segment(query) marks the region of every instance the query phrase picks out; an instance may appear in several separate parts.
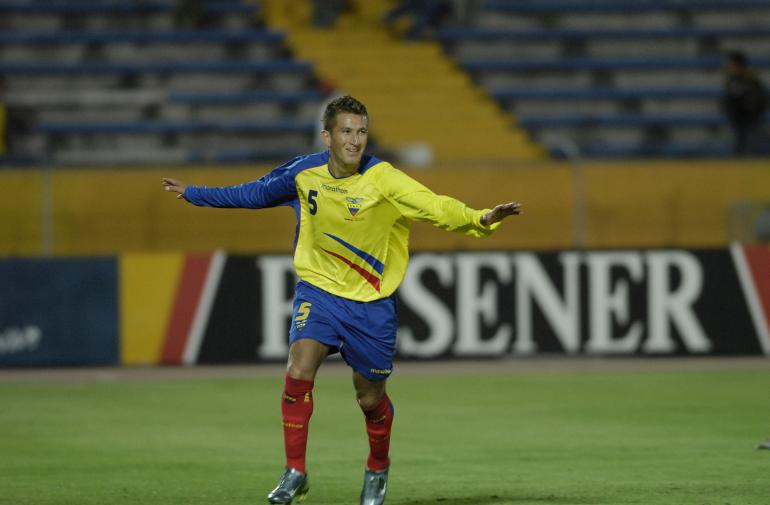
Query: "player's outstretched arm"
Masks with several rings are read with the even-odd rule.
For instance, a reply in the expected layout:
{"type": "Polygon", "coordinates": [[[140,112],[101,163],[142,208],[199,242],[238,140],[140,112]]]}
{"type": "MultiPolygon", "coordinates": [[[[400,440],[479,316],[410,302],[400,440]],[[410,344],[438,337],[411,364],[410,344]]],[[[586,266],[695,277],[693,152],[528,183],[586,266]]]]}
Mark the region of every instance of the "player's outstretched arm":
{"type": "Polygon", "coordinates": [[[516,202],[509,202],[511,203],[500,204],[494,207],[493,209],[481,216],[480,221],[483,226],[488,226],[500,221],[509,216],[513,215],[517,215],[521,213],[521,204],[516,202]]]}
{"type": "Polygon", "coordinates": [[[164,187],[165,191],[178,193],[176,198],[183,198],[183,195],[188,185],[181,181],[171,178],[162,178],[162,184],[164,187]]]}

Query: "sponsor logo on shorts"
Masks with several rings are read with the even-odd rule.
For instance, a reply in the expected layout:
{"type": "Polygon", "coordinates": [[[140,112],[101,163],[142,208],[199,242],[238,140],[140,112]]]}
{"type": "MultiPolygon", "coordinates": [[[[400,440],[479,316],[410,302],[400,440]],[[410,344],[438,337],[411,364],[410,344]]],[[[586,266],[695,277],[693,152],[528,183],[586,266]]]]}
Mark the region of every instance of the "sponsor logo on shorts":
{"type": "Polygon", "coordinates": [[[296,403],[297,399],[285,393],[284,393],[283,397],[284,401],[285,401],[289,403],[296,403]]]}
{"type": "Polygon", "coordinates": [[[393,372],[392,371],[391,369],[375,369],[373,368],[369,370],[370,373],[380,375],[389,375],[393,372]]]}
{"type": "Polygon", "coordinates": [[[302,424],[288,422],[284,422],[283,425],[287,428],[300,429],[304,428],[304,425],[302,424]]]}

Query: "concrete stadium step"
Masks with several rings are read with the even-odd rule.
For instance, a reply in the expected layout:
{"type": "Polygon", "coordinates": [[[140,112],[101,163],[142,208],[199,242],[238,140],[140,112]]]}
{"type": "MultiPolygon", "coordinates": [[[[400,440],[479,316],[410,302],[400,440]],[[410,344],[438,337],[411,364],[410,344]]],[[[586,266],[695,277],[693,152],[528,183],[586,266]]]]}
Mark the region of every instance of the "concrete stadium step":
{"type": "Polygon", "coordinates": [[[332,31],[310,27],[306,2],[283,3],[275,1],[265,3],[264,13],[270,29],[287,31],[287,42],[299,59],[313,62],[318,75],[341,91],[358,97],[366,103],[372,117],[373,133],[377,141],[386,148],[396,149],[415,144],[431,145],[436,161],[469,161],[473,160],[498,161],[533,160],[543,155],[542,150],[517,128],[514,119],[505,113],[459,69],[443,52],[439,44],[432,42],[405,42],[391,36],[382,26],[381,19],[387,9],[387,3],[356,1],[354,13],[342,15],[332,31]]]}

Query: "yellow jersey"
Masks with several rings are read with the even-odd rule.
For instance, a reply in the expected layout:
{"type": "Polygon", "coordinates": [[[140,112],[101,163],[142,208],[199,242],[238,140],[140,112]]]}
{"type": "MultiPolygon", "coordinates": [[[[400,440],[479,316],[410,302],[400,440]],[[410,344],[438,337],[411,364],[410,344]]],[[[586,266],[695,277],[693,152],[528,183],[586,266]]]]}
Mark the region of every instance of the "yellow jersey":
{"type": "Polygon", "coordinates": [[[297,220],[294,257],[294,267],[299,278],[325,291],[344,298],[366,302],[388,297],[397,289],[404,277],[409,262],[408,243],[411,220],[430,222],[440,228],[479,237],[487,236],[498,227],[499,223],[486,227],[480,224],[480,217],[488,210],[476,210],[451,197],[438,195],[390,164],[371,156],[363,156],[358,172],[343,178],[335,178],[328,168],[328,151],[297,158],[275,169],[258,180],[234,186],[215,188],[203,186],[188,186],[184,193],[185,199],[194,205],[215,207],[260,208],[287,205],[295,209],[297,220]]]}

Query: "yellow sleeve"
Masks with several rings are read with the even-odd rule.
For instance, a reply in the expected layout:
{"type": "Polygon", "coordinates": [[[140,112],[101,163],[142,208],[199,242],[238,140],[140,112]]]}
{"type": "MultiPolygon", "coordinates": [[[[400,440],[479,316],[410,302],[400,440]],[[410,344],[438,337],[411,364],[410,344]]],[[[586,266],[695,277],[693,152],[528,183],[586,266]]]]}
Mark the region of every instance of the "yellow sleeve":
{"type": "Polygon", "coordinates": [[[480,210],[473,209],[456,199],[445,195],[438,195],[403,172],[384,162],[381,167],[376,167],[378,171],[379,184],[386,197],[407,219],[429,222],[435,226],[450,231],[454,231],[477,237],[487,237],[500,226],[499,222],[486,227],[480,224],[480,217],[490,209],[480,210]]]}

